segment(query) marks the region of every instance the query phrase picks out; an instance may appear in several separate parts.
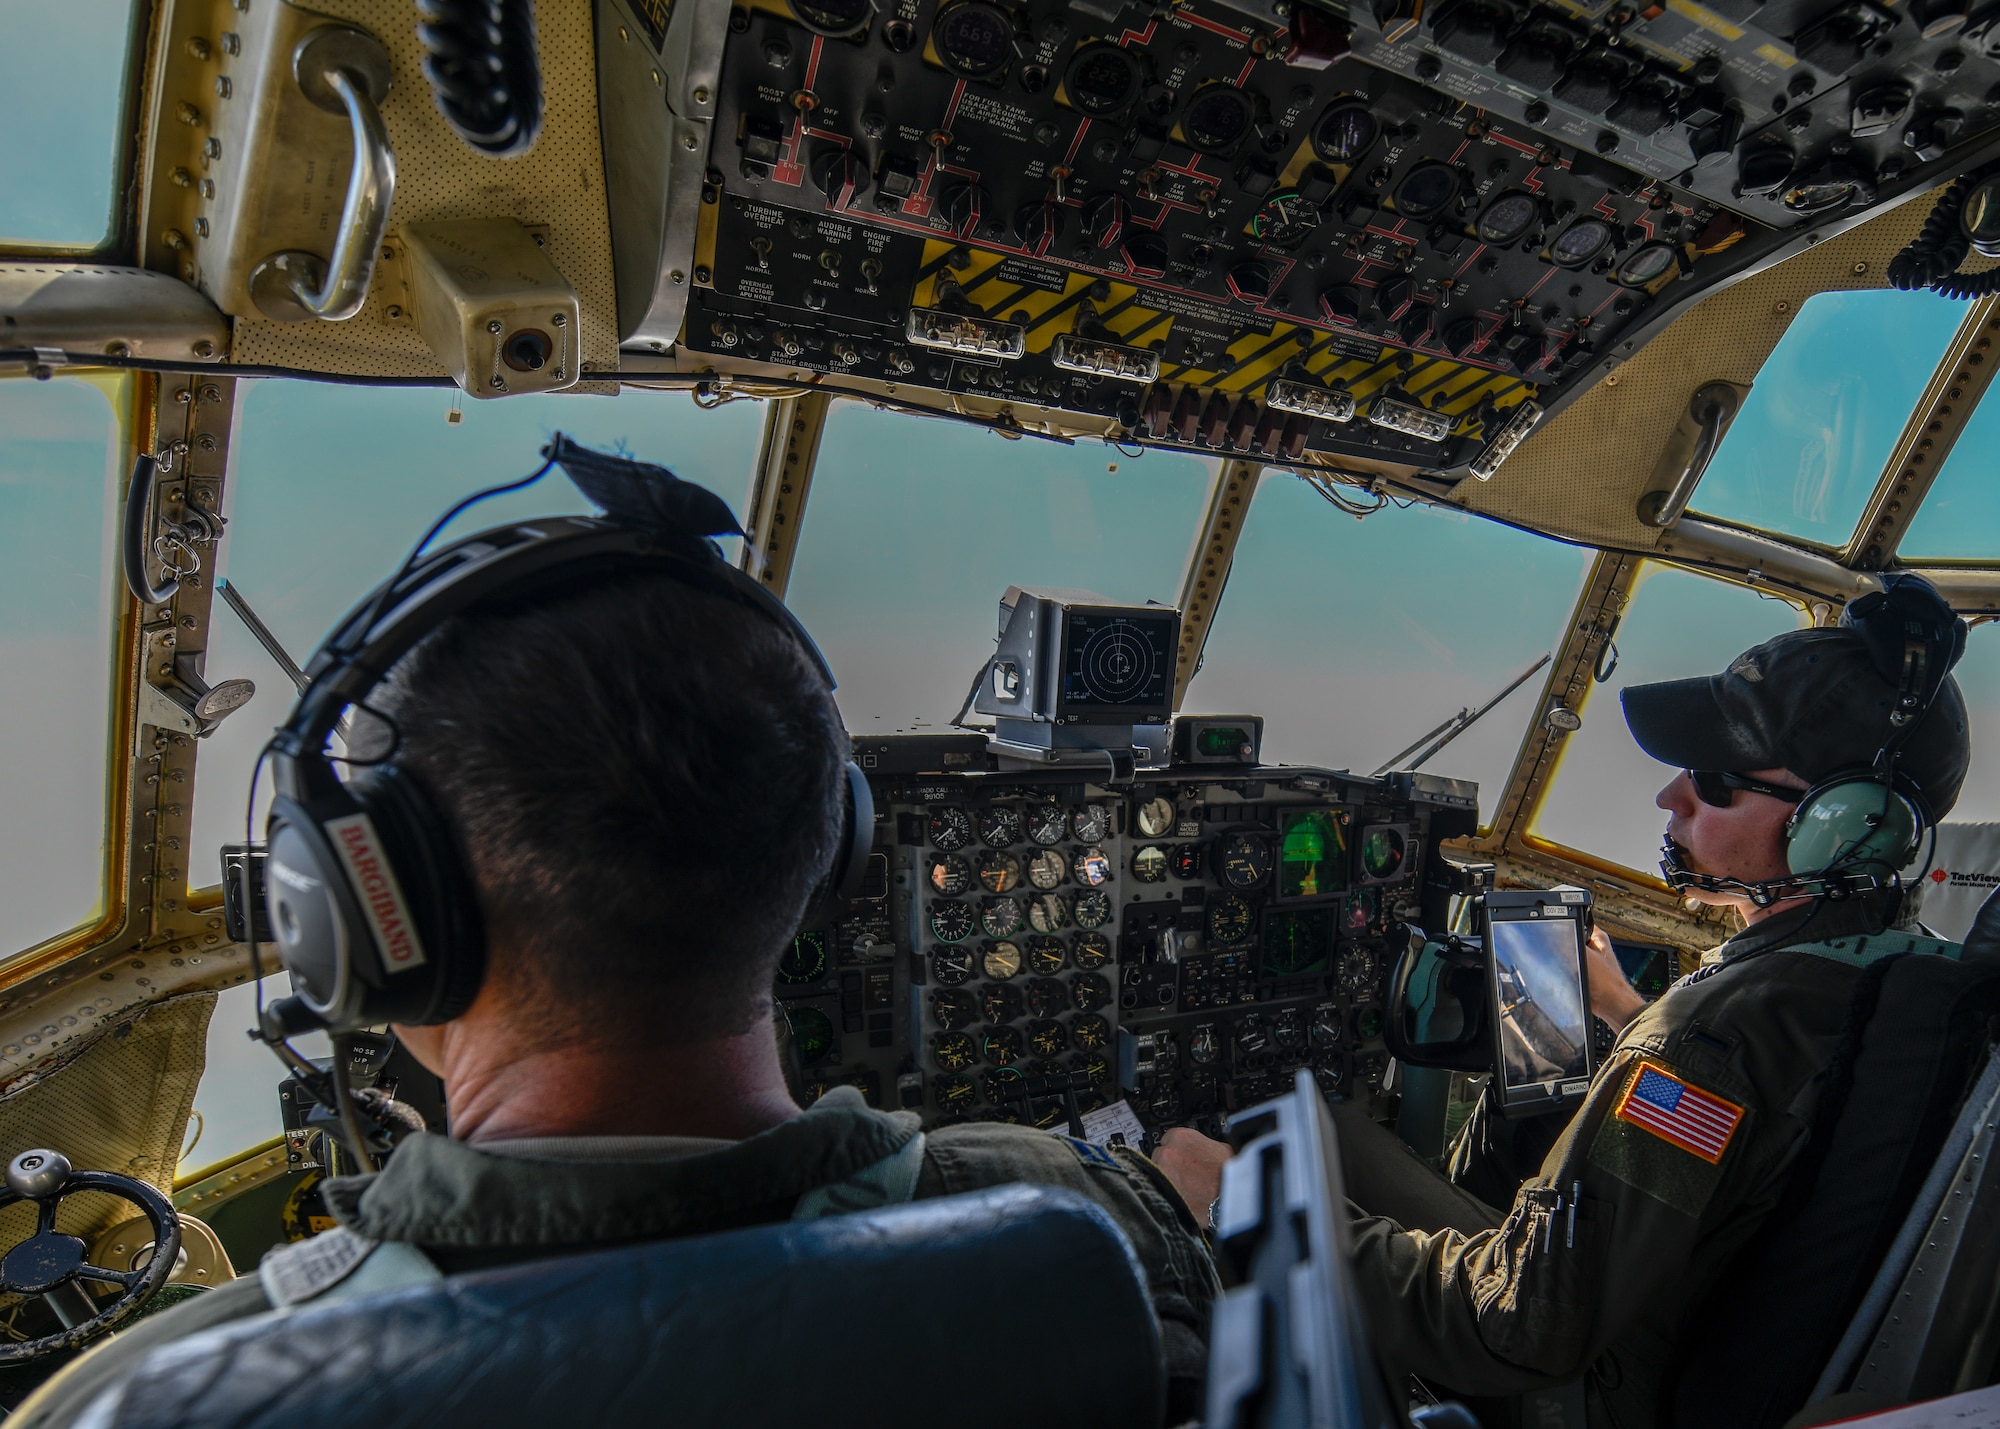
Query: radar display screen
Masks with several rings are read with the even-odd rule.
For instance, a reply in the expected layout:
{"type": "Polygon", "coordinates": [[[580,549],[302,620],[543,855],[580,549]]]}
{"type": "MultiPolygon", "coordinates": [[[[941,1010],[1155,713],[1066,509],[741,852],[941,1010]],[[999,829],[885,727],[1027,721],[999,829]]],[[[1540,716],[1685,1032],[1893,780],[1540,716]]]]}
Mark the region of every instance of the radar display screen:
{"type": "Polygon", "coordinates": [[[1160,614],[1095,611],[1083,607],[1065,613],[1058,716],[1162,722],[1170,715],[1178,615],[1170,610],[1160,614]]]}
{"type": "Polygon", "coordinates": [[[1266,921],[1262,945],[1265,977],[1282,979],[1324,973],[1329,965],[1333,940],[1332,916],[1327,910],[1305,910],[1292,912],[1272,912],[1266,921]]]}
{"type": "Polygon", "coordinates": [[[1279,818],[1280,828],[1278,872],[1278,897],[1283,900],[1310,900],[1344,893],[1348,885],[1348,841],[1347,816],[1340,811],[1314,808],[1281,811],[1279,818]]]}

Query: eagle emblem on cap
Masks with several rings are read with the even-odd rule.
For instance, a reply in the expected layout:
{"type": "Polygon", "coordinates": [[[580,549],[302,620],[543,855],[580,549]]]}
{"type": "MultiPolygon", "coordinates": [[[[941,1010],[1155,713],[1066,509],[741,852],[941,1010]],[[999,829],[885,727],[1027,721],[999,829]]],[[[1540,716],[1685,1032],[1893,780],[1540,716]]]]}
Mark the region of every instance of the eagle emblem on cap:
{"type": "Polygon", "coordinates": [[[1729,668],[1729,673],[1737,675],[1749,682],[1759,682],[1764,678],[1762,672],[1748,653],[1738,656],[1729,668]]]}

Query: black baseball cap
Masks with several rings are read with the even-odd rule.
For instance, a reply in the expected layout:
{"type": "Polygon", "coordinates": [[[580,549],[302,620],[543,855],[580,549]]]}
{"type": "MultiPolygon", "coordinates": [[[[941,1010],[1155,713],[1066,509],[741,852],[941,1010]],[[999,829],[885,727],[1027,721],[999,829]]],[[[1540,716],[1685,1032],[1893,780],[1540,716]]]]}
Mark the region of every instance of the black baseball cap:
{"type": "MultiPolygon", "coordinates": [[[[1793,630],[1746,651],[1719,675],[1628,687],[1621,698],[1627,723],[1639,746],[1654,758],[1676,767],[1736,772],[1780,767],[1814,783],[1847,768],[1869,769],[1889,738],[1899,688],[1881,673],[1862,631],[1846,627],[1793,630]]],[[[1956,801],[1968,767],[1970,751],[1966,706],[1955,680],[1946,673],[1929,708],[1901,743],[1895,767],[1919,787],[1933,820],[1942,819],[1956,801]]]]}

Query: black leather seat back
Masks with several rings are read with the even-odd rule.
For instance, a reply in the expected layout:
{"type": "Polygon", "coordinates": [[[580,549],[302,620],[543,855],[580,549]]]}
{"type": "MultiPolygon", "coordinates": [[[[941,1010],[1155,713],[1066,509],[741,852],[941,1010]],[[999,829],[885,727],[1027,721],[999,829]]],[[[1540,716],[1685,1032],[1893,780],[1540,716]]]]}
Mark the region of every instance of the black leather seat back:
{"type": "Polygon", "coordinates": [[[1689,1368],[1677,1388],[1673,1422],[1684,1429],[1751,1429],[1782,1424],[1805,1403],[1931,1169],[1966,1093],[1983,1068],[1988,1041],[2000,1006],[2000,963],[1975,956],[1969,947],[1963,961],[1918,952],[1884,959],[1861,973],[1842,1040],[1822,1087],[1820,1113],[1782,1197],[1750,1245],[1690,1322],[1695,1327],[1680,1356],[1689,1368]]]}
{"type": "Polygon", "coordinates": [[[1164,1388],[1159,1338],[1142,1275],[1128,1242],[1102,1209],[1068,1189],[1013,1186],[875,1211],[521,1264],[342,1302],[259,1316],[161,1347],[86,1412],[85,1422],[122,1429],[355,1429],[419,1429],[577,1426],[797,1426],[801,1429],[1075,1425],[1098,1429],[1152,1429],[1161,1422],[1164,1388]]]}

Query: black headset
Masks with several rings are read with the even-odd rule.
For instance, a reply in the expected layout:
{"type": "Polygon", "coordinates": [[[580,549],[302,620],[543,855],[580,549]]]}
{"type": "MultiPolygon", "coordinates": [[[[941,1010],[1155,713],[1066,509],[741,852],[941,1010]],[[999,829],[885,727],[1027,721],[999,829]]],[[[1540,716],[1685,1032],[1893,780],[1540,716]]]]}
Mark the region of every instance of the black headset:
{"type": "MultiPolygon", "coordinates": [[[[390,752],[371,764],[349,744],[350,779],[340,777],[327,743],[350,708],[366,712],[366,698],[402,656],[449,620],[497,594],[517,598],[546,586],[626,568],[665,575],[756,610],[789,633],[811,658],[831,693],[835,680],[805,627],[774,594],[724,560],[712,537],[742,533],[721,499],[659,467],[588,450],[557,432],[535,477],[468,498],[432,528],[432,534],[473,500],[526,485],[558,464],[605,515],[548,518],[489,529],[418,559],[427,538],[397,574],[370,593],[342,620],[307,665],[308,684],[270,746],[276,792],[267,826],[266,897],[272,934],[296,993],[265,1010],[265,1033],[276,1038],[319,1027],[339,1032],[385,1022],[419,1025],[449,1021],[468,1008],[483,978],[486,948],[474,883],[457,832],[390,752]]],[[[874,840],[873,800],[860,767],[847,762],[845,822],[832,865],[815,891],[811,916],[822,917],[858,890],[874,840]]]]}
{"type": "Polygon", "coordinates": [[[1901,885],[1900,870],[1914,855],[1926,830],[1935,831],[1935,820],[1922,787],[1896,765],[1900,750],[1931,708],[1966,644],[1967,626],[1930,582],[1910,572],[1884,573],[1883,588],[1848,602],[1838,624],[1859,634],[1878,673],[1897,689],[1883,743],[1872,764],[1842,767],[1807,787],[1783,830],[1790,874],[1775,880],[1745,881],[1688,869],[1677,845],[1667,839],[1662,868],[1674,888],[1744,893],[1760,906],[1797,896],[1843,897],[1901,885]]]}

